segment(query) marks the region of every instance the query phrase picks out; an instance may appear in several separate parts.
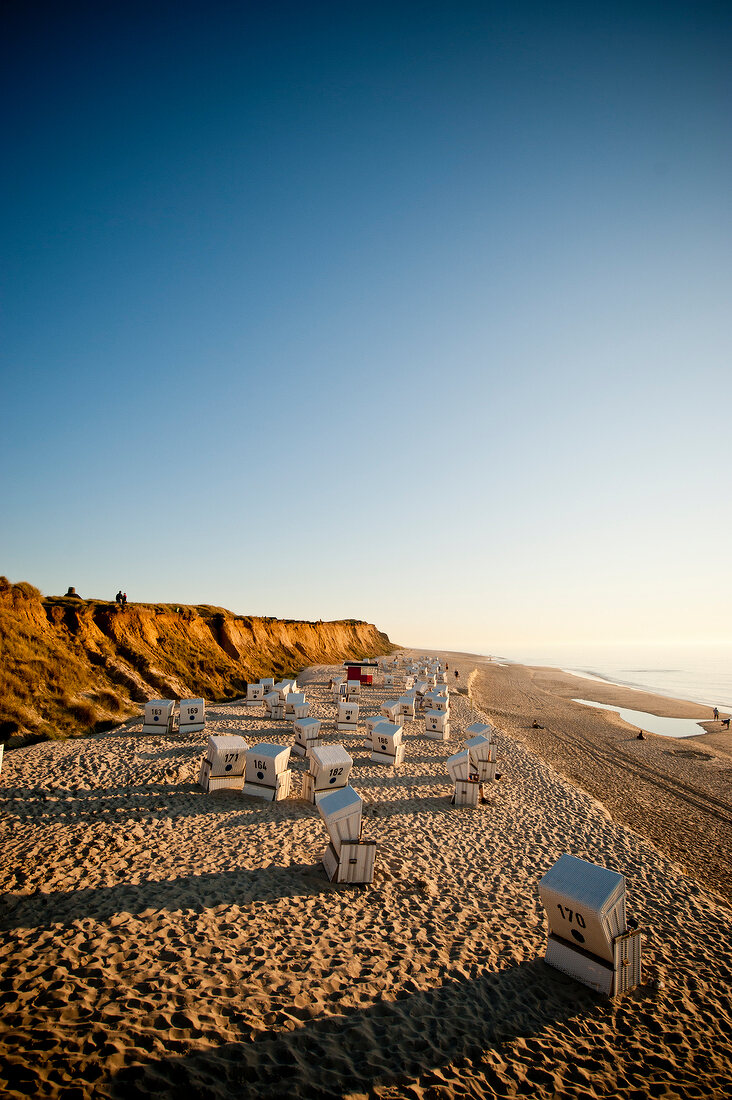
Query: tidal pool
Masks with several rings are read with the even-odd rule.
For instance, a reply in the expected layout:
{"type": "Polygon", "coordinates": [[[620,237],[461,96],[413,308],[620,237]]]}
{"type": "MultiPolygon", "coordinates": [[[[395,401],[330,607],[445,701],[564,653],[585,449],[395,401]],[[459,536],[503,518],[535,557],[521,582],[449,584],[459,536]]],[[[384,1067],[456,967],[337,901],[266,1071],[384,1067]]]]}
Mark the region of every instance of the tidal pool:
{"type": "Polygon", "coordinates": [[[644,731],[664,736],[676,738],[683,738],[702,735],[706,732],[694,719],[660,717],[647,712],[619,707],[584,699],[575,699],[572,701],[588,706],[616,712],[628,724],[644,731]]]}

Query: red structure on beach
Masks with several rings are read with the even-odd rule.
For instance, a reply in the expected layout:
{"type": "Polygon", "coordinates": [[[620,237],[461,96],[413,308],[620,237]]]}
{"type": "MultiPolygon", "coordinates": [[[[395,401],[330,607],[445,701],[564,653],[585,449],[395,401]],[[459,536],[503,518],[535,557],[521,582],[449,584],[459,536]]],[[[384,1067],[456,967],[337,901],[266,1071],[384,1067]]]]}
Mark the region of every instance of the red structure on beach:
{"type": "Polygon", "coordinates": [[[363,685],[373,685],[373,681],[378,669],[378,664],[374,661],[367,660],[363,661],[347,661],[343,663],[347,671],[347,679],[351,681],[358,681],[363,685]]]}

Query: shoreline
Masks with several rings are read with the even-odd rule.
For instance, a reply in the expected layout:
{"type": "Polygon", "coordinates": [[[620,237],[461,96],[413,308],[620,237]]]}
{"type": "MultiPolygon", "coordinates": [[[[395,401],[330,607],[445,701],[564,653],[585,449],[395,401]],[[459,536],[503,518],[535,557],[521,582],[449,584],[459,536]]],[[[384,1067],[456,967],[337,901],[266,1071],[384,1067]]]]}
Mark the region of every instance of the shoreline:
{"type": "MultiPolygon", "coordinates": [[[[510,661],[506,659],[509,664],[519,663],[526,667],[550,667],[584,681],[588,681],[602,685],[630,690],[635,692],[649,694],[661,699],[666,699],[672,702],[680,702],[687,703],[712,710],[716,704],[710,703],[706,700],[688,699],[677,693],[660,691],[640,684],[613,679],[600,673],[594,674],[582,672],[561,666],[530,665],[526,662],[510,661]]],[[[719,706],[726,716],[727,712],[727,704],[720,701],[719,706]]]]}
{"type": "Polygon", "coordinates": [[[590,683],[596,685],[598,691],[605,689],[602,696],[598,694],[595,700],[630,709],[644,710],[660,717],[688,717],[698,721],[703,725],[714,725],[712,716],[713,704],[684,698],[679,695],[669,694],[636,684],[624,683],[607,678],[599,674],[581,673],[558,665],[534,664],[505,657],[460,651],[433,650],[429,649],[419,650],[413,647],[403,647],[405,652],[451,657],[462,666],[468,661],[478,662],[475,670],[484,665],[492,667],[530,669],[543,673],[570,678],[578,682],[572,689],[576,695],[578,685],[590,683]],[[614,698],[608,699],[603,696],[610,692],[614,698]],[[698,715],[701,710],[710,713],[698,715]]]}
{"type": "Polygon", "coordinates": [[[509,644],[504,650],[490,649],[490,655],[500,661],[534,667],[551,667],[571,674],[654,694],[671,699],[687,700],[704,706],[732,712],[732,637],[708,640],[598,641],[526,643],[518,646],[509,644]]]}

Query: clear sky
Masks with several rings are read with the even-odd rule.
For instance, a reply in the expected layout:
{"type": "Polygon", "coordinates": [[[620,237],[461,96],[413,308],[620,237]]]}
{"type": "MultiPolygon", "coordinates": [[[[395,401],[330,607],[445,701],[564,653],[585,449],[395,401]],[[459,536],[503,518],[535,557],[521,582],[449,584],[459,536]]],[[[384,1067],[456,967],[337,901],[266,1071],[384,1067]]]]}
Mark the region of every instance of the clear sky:
{"type": "Polygon", "coordinates": [[[149,601],[221,604],[236,612],[306,619],[353,617],[373,621],[399,643],[490,650],[562,640],[724,639],[732,635],[729,486],[732,439],[732,7],[727,3],[348,2],[30,4],[10,1],[3,16],[2,377],[0,572],[56,595],[72,584],[84,595],[149,601]]]}

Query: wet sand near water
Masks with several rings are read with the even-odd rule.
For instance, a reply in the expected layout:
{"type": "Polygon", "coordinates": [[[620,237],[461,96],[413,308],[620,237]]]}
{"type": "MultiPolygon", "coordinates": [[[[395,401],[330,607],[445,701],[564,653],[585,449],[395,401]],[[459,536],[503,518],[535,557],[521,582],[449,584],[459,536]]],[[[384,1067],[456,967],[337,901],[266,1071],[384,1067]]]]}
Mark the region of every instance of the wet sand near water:
{"type": "Polygon", "coordinates": [[[560,772],[605,805],[615,820],[635,829],[707,887],[715,890],[729,902],[732,898],[732,735],[713,720],[710,707],[581,678],[553,669],[511,665],[482,660],[470,684],[475,703],[501,728],[519,739],[560,772]],[[638,728],[627,725],[617,714],[573,702],[573,696],[671,717],[707,720],[698,737],[678,739],[645,733],[645,740],[637,740],[638,728]],[[532,729],[534,718],[545,728],[532,729]]]}

